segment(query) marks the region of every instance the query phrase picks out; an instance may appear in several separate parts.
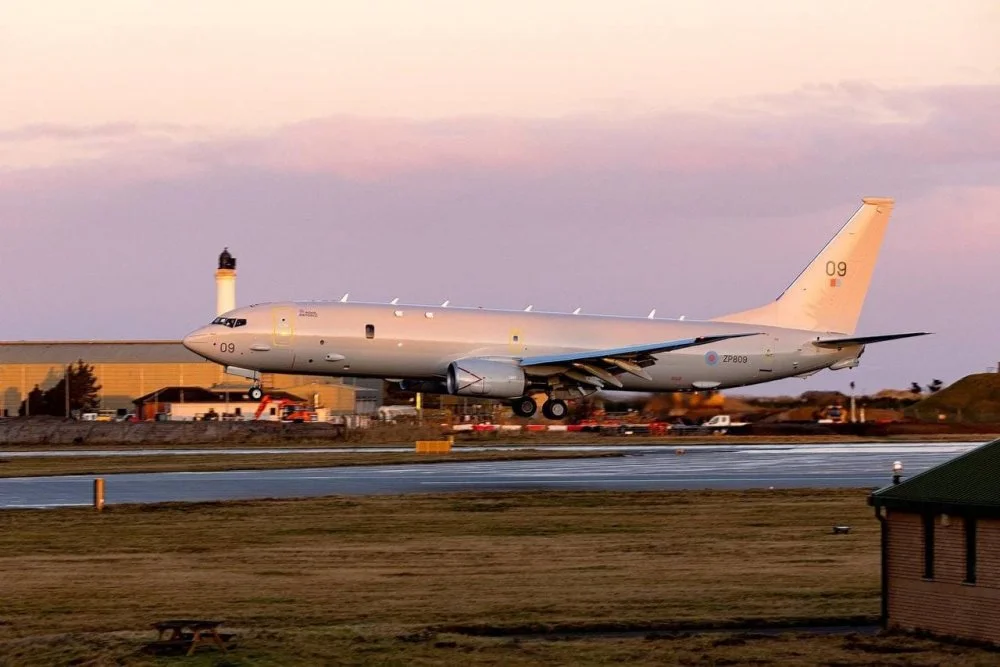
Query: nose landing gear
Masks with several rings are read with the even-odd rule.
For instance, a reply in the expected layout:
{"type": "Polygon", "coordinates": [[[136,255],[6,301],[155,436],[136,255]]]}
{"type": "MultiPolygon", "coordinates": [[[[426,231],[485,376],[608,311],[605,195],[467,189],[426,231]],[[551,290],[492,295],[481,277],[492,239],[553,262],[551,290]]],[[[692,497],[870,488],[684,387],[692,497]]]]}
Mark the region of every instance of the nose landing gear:
{"type": "Polygon", "coordinates": [[[256,401],[261,399],[263,395],[262,389],[259,385],[255,384],[249,389],[248,394],[251,399],[256,401]]]}

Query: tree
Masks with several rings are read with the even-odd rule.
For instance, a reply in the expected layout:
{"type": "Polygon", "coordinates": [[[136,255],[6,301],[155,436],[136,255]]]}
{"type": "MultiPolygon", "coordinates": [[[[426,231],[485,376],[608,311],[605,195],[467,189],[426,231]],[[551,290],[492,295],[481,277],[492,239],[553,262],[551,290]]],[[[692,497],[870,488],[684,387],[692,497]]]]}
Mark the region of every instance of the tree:
{"type": "Polygon", "coordinates": [[[916,382],[912,382],[910,392],[916,395],[920,395],[922,392],[922,388],[920,384],[916,382]]]}
{"type": "Polygon", "coordinates": [[[934,379],[931,384],[927,385],[928,392],[932,394],[938,392],[943,386],[943,382],[939,379],[934,379]]]}
{"type": "Polygon", "coordinates": [[[69,411],[87,411],[96,409],[100,404],[99,393],[101,387],[96,384],[96,378],[93,372],[93,367],[79,360],[75,366],[71,364],[66,370],[64,377],[54,386],[44,393],[44,407],[45,413],[53,416],[64,416],[66,412],[66,376],[69,380],[69,411]]]}
{"type": "Polygon", "coordinates": [[[19,410],[19,416],[27,416],[48,414],[47,407],[45,403],[44,393],[37,384],[34,389],[28,393],[26,400],[21,402],[19,410]]]}

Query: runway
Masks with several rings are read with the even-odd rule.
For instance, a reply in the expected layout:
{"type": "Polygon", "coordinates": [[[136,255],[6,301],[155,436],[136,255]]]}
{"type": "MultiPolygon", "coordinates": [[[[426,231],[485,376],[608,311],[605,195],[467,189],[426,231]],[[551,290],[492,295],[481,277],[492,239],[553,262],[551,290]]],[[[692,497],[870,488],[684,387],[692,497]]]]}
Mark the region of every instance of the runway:
{"type": "MultiPolygon", "coordinates": [[[[977,443],[906,443],[801,445],[691,446],[678,455],[672,447],[633,447],[621,458],[439,463],[247,471],[123,474],[105,475],[107,504],[356,495],[561,489],[572,490],[654,490],[788,488],[873,488],[890,484],[892,462],[902,461],[906,478],[983,444],[977,443]]],[[[94,475],[0,479],[0,508],[37,508],[90,505],[94,475]]],[[[612,447],[593,448],[604,452],[612,447]]]]}

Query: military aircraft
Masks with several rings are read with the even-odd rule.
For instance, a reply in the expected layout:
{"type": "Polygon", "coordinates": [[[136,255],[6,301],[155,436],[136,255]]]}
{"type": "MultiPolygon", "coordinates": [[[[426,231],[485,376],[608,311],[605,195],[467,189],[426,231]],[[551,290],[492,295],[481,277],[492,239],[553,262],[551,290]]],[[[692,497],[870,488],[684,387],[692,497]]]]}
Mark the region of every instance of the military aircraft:
{"type": "Polygon", "coordinates": [[[542,312],[527,308],[515,311],[450,306],[448,302],[435,306],[349,302],[347,294],[339,301],[266,303],[233,309],[186,336],[182,344],[198,355],[225,366],[227,373],[252,378],[251,398],[261,398],[260,373],[379,378],[399,382],[404,390],[506,400],[518,416],[531,417],[536,413],[535,395],[544,394],[543,415],[556,421],[567,414],[567,399],[586,396],[603,389],[642,392],[702,391],[746,386],[785,378],[856,367],[868,344],[926,334],[922,332],[864,336],[854,334],[894,203],[890,198],[864,198],[860,207],[836,235],[775,301],[752,309],[703,321],[638,317],[542,312]]]}

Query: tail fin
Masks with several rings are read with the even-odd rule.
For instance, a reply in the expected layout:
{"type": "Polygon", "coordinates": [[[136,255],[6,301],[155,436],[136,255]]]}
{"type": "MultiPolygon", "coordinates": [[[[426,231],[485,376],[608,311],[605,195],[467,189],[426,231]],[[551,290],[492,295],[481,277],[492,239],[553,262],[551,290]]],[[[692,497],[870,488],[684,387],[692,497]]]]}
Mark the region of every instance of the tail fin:
{"type": "Polygon", "coordinates": [[[892,198],[864,198],[862,206],[784,292],[772,303],[753,309],[717,318],[718,321],[781,327],[847,334],[853,334],[858,322],[884,235],[894,204],[892,198]]]}

